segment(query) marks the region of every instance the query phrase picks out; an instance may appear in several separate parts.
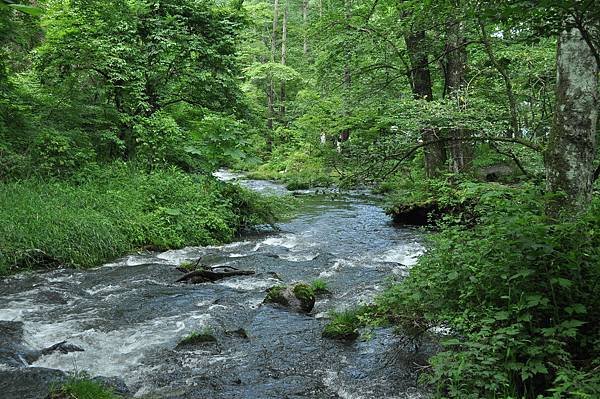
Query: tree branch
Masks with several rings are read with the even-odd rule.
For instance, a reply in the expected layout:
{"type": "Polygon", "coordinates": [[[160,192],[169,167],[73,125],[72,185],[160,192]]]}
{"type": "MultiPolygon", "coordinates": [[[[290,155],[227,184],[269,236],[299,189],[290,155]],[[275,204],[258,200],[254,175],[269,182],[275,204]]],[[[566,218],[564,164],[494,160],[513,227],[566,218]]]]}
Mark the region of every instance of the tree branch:
{"type": "Polygon", "coordinates": [[[477,141],[508,142],[522,145],[531,149],[537,152],[542,152],[543,150],[542,146],[524,139],[503,137],[494,137],[482,136],[480,137],[473,136],[469,137],[449,138],[442,138],[421,143],[413,147],[404,154],[397,154],[389,156],[394,158],[400,155],[403,155],[396,161],[396,165],[382,177],[387,177],[396,171],[404,161],[411,157],[418,149],[431,145],[443,142],[454,141],[477,141]]]}
{"type": "Polygon", "coordinates": [[[529,174],[523,166],[519,159],[518,158],[513,152],[509,150],[505,152],[501,150],[494,144],[496,143],[490,143],[493,149],[500,154],[503,155],[510,157],[516,165],[521,171],[525,176],[529,176],[529,174]]]}

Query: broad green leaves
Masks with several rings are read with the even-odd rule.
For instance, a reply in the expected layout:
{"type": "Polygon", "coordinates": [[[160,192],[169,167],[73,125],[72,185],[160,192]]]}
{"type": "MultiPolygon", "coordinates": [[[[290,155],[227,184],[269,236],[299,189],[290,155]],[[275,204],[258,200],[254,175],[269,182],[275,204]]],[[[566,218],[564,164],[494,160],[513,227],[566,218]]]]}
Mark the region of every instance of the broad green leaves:
{"type": "Polygon", "coordinates": [[[15,3],[11,1],[5,0],[0,0],[0,7],[5,7],[14,9],[33,16],[41,16],[44,12],[42,8],[21,4],[15,3]]]}

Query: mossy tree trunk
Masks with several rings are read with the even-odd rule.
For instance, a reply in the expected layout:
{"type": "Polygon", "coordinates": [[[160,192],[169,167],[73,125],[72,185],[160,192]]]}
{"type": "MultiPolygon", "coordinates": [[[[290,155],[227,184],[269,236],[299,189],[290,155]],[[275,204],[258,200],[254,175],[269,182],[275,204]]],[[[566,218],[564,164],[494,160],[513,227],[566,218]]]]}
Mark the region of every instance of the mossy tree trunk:
{"type": "Polygon", "coordinates": [[[553,193],[562,193],[566,196],[554,199],[548,210],[551,216],[562,210],[582,208],[591,200],[594,170],[593,163],[596,151],[596,135],[598,112],[598,64],[589,45],[584,39],[579,28],[568,28],[559,35],[557,51],[557,71],[556,104],[553,126],[545,155],[546,181],[548,190],[553,193]]]}

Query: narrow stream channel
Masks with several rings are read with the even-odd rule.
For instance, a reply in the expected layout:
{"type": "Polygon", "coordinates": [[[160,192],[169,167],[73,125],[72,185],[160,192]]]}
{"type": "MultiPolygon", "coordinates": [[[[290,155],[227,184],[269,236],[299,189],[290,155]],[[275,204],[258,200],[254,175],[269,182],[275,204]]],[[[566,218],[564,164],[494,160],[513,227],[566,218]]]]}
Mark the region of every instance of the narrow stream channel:
{"type": "MultiPolygon", "coordinates": [[[[83,372],[124,382],[135,397],[177,398],[245,398],[268,399],[297,398],[425,398],[416,386],[417,366],[424,356],[387,328],[374,331],[369,339],[352,343],[344,343],[322,338],[321,334],[328,312],[370,302],[391,275],[403,276],[423,251],[419,231],[394,227],[374,198],[356,193],[333,198],[329,195],[305,194],[297,218],[280,225],[280,232],[245,237],[240,241],[223,246],[187,248],[173,251],[132,255],[93,270],[82,271],[67,269],[38,274],[24,274],[0,281],[0,397],[7,399],[45,398],[44,387],[63,373],[56,371],[83,372]],[[311,315],[297,314],[278,307],[261,305],[267,288],[285,282],[312,281],[318,278],[327,281],[333,295],[318,301],[311,315]],[[210,265],[227,265],[256,271],[258,275],[230,278],[214,284],[185,285],[173,282],[182,275],[174,268],[182,261],[201,258],[210,265]],[[62,340],[80,347],[85,351],[65,354],[57,352],[41,357],[31,365],[19,364],[23,351],[45,348],[62,340]],[[218,342],[191,348],[176,348],[178,342],[190,332],[210,328],[218,342]]],[[[259,192],[285,193],[285,188],[270,182],[245,180],[238,175],[222,172],[218,176],[224,180],[235,180],[259,192]]]]}

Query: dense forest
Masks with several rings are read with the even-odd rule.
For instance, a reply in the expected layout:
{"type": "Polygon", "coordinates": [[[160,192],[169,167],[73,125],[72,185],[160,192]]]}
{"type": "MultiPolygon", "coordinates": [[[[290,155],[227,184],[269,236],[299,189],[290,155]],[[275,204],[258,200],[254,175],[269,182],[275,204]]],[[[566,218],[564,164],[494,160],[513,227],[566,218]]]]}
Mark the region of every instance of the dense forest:
{"type": "Polygon", "coordinates": [[[372,302],[332,314],[323,336],[341,339],[358,338],[358,332],[388,326],[418,341],[435,328],[446,330],[438,350],[422,368],[420,381],[435,398],[599,398],[600,390],[600,154],[597,147],[600,57],[600,5],[594,0],[80,0],[0,1],[0,275],[8,276],[37,269],[97,266],[138,249],[164,250],[229,242],[253,227],[274,223],[298,201],[267,197],[217,180],[212,173],[221,168],[241,171],[251,178],[279,181],[290,190],[334,187],[338,190],[369,188],[384,198],[386,212],[397,225],[420,225],[427,233],[427,249],[405,279],[394,279],[372,302]]]}

